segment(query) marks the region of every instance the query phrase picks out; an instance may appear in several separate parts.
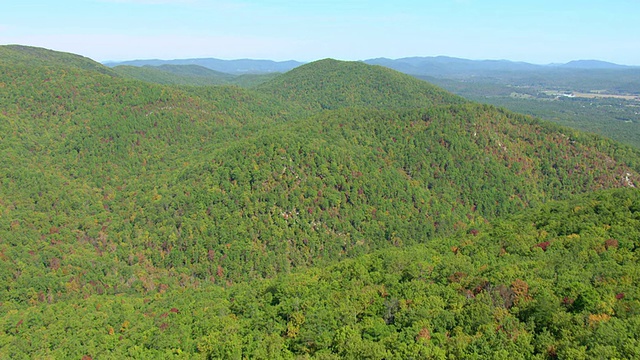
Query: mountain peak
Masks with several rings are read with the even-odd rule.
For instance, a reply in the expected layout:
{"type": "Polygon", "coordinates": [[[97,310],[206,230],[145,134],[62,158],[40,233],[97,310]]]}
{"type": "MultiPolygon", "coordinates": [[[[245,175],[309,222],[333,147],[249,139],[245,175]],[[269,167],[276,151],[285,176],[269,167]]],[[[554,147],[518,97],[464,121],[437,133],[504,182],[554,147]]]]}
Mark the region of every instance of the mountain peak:
{"type": "Polygon", "coordinates": [[[617,64],[609,62],[597,60],[574,60],[562,65],[562,67],[578,69],[620,69],[629,68],[626,66],[617,64]]]}
{"type": "Polygon", "coordinates": [[[259,87],[261,91],[273,94],[283,99],[299,101],[311,108],[333,109],[347,107],[388,108],[407,107],[411,108],[424,107],[441,103],[460,103],[464,100],[430,84],[410,76],[385,67],[354,61],[344,61],[327,58],[303,65],[275,78],[259,87]]]}

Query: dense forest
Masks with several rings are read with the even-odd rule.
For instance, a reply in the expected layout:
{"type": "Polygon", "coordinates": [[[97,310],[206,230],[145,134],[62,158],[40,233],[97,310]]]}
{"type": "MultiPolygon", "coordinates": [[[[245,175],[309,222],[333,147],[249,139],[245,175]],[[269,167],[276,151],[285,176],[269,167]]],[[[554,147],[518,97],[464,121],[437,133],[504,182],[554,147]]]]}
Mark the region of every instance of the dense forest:
{"type": "Polygon", "coordinates": [[[187,86],[177,82],[142,81],[79,56],[23,46],[1,46],[0,59],[0,357],[7,358],[399,358],[630,358],[640,356],[637,277],[640,165],[639,151],[606,138],[573,130],[499,108],[470,102],[428,83],[383,67],[327,59],[305,65],[252,86],[218,85],[187,86]]]}
{"type": "Polygon", "coordinates": [[[248,358],[397,359],[493,358],[516,359],[546,359],[637,358],[640,354],[637,335],[640,330],[640,294],[638,290],[637,252],[640,224],[640,196],[636,190],[604,191],[563,202],[553,202],[489,224],[481,223],[445,238],[437,237],[423,244],[379,251],[322,267],[313,267],[264,279],[220,286],[207,282],[185,288],[165,287],[152,291],[120,293],[107,288],[95,293],[90,283],[73,290],[81,293],[62,301],[54,301],[46,293],[23,304],[13,301],[4,301],[0,355],[7,358],[79,358],[87,355],[97,358],[248,358]]]}

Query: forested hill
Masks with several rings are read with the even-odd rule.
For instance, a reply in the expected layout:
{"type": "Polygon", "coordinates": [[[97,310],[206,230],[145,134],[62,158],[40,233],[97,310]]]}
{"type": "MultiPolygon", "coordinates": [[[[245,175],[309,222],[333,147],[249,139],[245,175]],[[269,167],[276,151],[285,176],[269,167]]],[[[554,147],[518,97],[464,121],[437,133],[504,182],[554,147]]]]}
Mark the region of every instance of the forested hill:
{"type": "Polygon", "coordinates": [[[4,45],[0,47],[0,64],[3,67],[12,66],[24,66],[62,68],[79,68],[113,76],[117,75],[111,69],[93,60],[79,55],[54,51],[46,49],[19,45],[4,45]]]}
{"type": "Polygon", "coordinates": [[[333,109],[347,107],[364,107],[382,109],[415,108],[427,107],[439,104],[458,104],[466,101],[428,83],[383,67],[367,65],[360,62],[346,62],[329,59],[325,59],[298,67],[268,82],[258,86],[258,90],[265,93],[272,94],[283,100],[299,102],[312,109],[333,109]]]}
{"type": "MultiPolygon", "coordinates": [[[[130,313],[147,299],[162,302],[182,292],[201,292],[213,300],[229,288],[239,289],[294,272],[334,265],[337,261],[391,248],[446,243],[455,234],[476,234],[485,224],[530,207],[596,190],[640,185],[638,151],[603,138],[574,131],[490,106],[471,103],[424,82],[378,66],[324,59],[274,78],[254,91],[232,87],[186,87],[164,86],[113,76],[80,57],[28,48],[1,48],[0,73],[0,312],[0,358],[76,356],[82,343],[59,344],[66,335],[56,334],[48,353],[36,352],[39,328],[60,326],[54,319],[46,326],[22,314],[36,314],[50,305],[67,312],[85,299],[110,302],[117,296],[122,306],[111,307],[108,327],[99,321],[85,321],[95,334],[112,335],[112,349],[128,348],[130,356],[157,355],[170,345],[188,354],[201,353],[216,357],[218,332],[231,330],[203,322],[190,336],[196,337],[179,345],[161,337],[172,325],[158,317],[158,322],[133,324],[130,313]],[[147,333],[165,344],[136,337],[147,333]]],[[[293,323],[291,332],[281,332],[276,322],[268,340],[275,344],[292,344],[302,323],[293,323]]],[[[296,354],[313,354],[321,345],[297,344],[296,354]]],[[[210,321],[232,321],[228,309],[222,310],[210,321]]],[[[231,323],[238,333],[249,333],[248,323],[231,323]]],[[[247,315],[233,309],[233,317],[262,316],[259,309],[247,315]]],[[[249,354],[243,335],[238,337],[241,354],[249,354]]],[[[338,355],[343,344],[338,338],[332,348],[338,355]]],[[[453,332],[452,321],[438,328],[453,332]]],[[[299,315],[282,313],[289,321],[299,315]]],[[[414,334],[401,341],[415,342],[414,334]]]]}

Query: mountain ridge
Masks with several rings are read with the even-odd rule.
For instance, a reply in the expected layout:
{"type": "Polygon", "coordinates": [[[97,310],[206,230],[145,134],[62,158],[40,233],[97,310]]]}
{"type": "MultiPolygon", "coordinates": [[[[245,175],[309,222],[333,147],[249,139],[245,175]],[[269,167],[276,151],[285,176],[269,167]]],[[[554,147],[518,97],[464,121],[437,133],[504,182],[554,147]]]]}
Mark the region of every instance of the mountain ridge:
{"type": "MultiPolygon", "coordinates": [[[[574,60],[567,63],[559,65],[567,68],[590,69],[625,69],[634,68],[634,66],[630,66],[617,64],[609,62],[598,60],[574,60]]],[[[636,65],[635,68],[639,68],[636,65]]]]}
{"type": "Polygon", "coordinates": [[[61,52],[51,50],[43,48],[20,45],[0,45],[0,63],[42,66],[63,67],[61,68],[72,67],[79,68],[85,70],[93,71],[112,76],[117,76],[112,70],[100,63],[87,57],[71,53],[61,52]]]}
{"type": "MultiPolygon", "coordinates": [[[[438,68],[444,66],[450,68],[447,72],[439,74],[454,73],[462,71],[527,71],[551,69],[558,67],[569,69],[589,69],[593,70],[614,69],[620,70],[625,69],[638,69],[640,66],[623,65],[599,60],[573,60],[566,63],[535,64],[522,61],[502,60],[475,60],[446,56],[429,56],[423,57],[416,56],[393,59],[384,57],[359,60],[369,64],[383,65],[413,75],[433,75],[435,71],[423,69],[427,67],[434,67],[438,68]]],[[[112,68],[119,65],[142,66],[146,65],[157,66],[165,64],[182,65],[199,65],[214,70],[234,74],[276,72],[285,72],[306,63],[293,60],[281,61],[245,59],[225,60],[213,58],[195,58],[187,59],[162,60],[158,59],[118,61],[108,61],[103,64],[112,68]]]]}
{"type": "Polygon", "coordinates": [[[104,64],[110,67],[114,67],[120,65],[141,66],[148,65],[154,66],[165,65],[199,65],[213,70],[236,75],[244,74],[259,73],[284,72],[303,64],[293,60],[281,61],[246,59],[225,60],[213,58],[193,58],[191,59],[159,60],[158,59],[146,60],[134,60],[118,62],[105,62],[104,64]]]}

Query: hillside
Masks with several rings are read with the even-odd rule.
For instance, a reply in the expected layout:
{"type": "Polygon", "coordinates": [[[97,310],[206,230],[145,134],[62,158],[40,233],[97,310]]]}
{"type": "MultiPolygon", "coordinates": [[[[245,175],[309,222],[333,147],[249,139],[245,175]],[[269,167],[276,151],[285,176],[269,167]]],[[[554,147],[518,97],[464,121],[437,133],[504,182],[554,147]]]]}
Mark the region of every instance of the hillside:
{"type": "Polygon", "coordinates": [[[2,326],[0,356],[10,358],[56,357],[133,357],[144,359],[171,357],[286,359],[305,357],[317,359],[356,359],[367,358],[412,359],[481,358],[501,356],[514,359],[544,358],[636,358],[640,352],[636,339],[640,301],[637,254],[640,204],[639,191],[629,189],[590,194],[570,201],[554,202],[490,224],[479,224],[471,231],[462,231],[450,238],[415,246],[377,252],[321,268],[223,287],[204,283],[191,291],[161,289],[159,293],[117,295],[109,287],[104,292],[52,303],[36,294],[28,306],[4,300],[0,320],[2,326]],[[60,337],[71,332],[74,336],[60,337]]]}
{"type": "MultiPolygon", "coordinates": [[[[579,225],[552,222],[532,230],[530,218],[512,220],[503,217],[532,207],[553,213],[544,204],[582,194],[640,184],[640,157],[637,151],[607,139],[559,127],[494,107],[471,103],[429,84],[385,68],[358,63],[324,60],[299,67],[250,90],[224,86],[188,87],[164,86],[105,74],[82,61],[59,66],[70,55],[49,53],[46,63],[14,57],[0,61],[0,280],[2,357],[77,357],[89,337],[95,340],[91,356],[157,357],[178,348],[187,357],[199,353],[215,358],[242,354],[262,357],[304,355],[358,358],[365,349],[374,358],[386,351],[401,359],[420,347],[413,332],[427,326],[427,315],[415,315],[417,324],[388,328],[408,290],[398,285],[392,299],[384,295],[370,317],[359,315],[369,298],[356,296],[357,304],[337,301],[358,288],[369,270],[340,268],[382,256],[410,257],[413,252],[450,259],[451,246],[462,248],[479,233],[483,242],[465,252],[469,262],[452,263],[432,280],[444,285],[429,296],[441,296],[443,323],[430,329],[449,345],[449,354],[466,354],[447,338],[447,332],[468,345],[484,324],[493,324],[491,312],[513,325],[532,354],[541,354],[562,340],[555,332],[551,338],[527,319],[540,316],[532,306],[503,310],[467,301],[460,281],[444,281],[458,272],[481,275],[490,249],[500,256],[499,246],[525,260],[535,244],[582,231],[579,225]],[[299,317],[307,309],[294,301],[312,293],[319,277],[336,273],[355,284],[335,285],[324,310],[299,317]],[[81,335],[68,342],[41,329],[59,329],[63,325],[81,335]],[[481,307],[487,318],[466,317],[457,306],[481,307]],[[287,294],[312,286],[299,296],[277,295],[280,280],[287,294]],[[367,340],[355,349],[340,338],[367,340]],[[48,315],[54,308],[66,320],[56,320],[48,315]],[[220,333],[234,334],[220,344],[220,333]]],[[[626,251],[614,266],[635,266],[634,222],[637,191],[608,192],[561,205],[564,216],[592,206],[597,239],[615,238],[626,251]],[[606,216],[624,203],[624,221],[616,225],[606,216]]],[[[497,258],[490,282],[510,287],[525,274],[497,258]]],[[[593,301],[573,311],[571,316],[616,315],[608,307],[600,308],[593,301]]],[[[566,290],[559,282],[546,299],[579,295],[580,289],[566,290]]],[[[595,291],[608,302],[614,290],[635,293],[622,285],[595,291]]],[[[531,277],[531,288],[543,289],[549,278],[541,275],[544,281],[531,277]]],[[[593,328],[572,327],[586,340],[593,328]]],[[[390,264],[390,276],[403,277],[400,267],[390,264]]],[[[504,338],[481,346],[506,347],[504,338]]],[[[377,279],[372,294],[386,292],[377,279]]],[[[629,306],[635,306],[636,297],[629,295],[629,306]]],[[[619,355],[633,350],[616,347],[619,355]]]]}
{"type": "Polygon", "coordinates": [[[358,62],[343,62],[331,59],[325,59],[298,67],[281,76],[276,78],[257,87],[259,91],[273,95],[282,100],[298,102],[313,110],[342,108],[347,107],[361,107],[382,109],[399,108],[418,108],[441,104],[463,103],[464,100],[425,82],[383,67],[371,66],[358,62]]]}
{"type": "MultiPolygon", "coordinates": [[[[295,121],[277,126],[213,155],[201,164],[187,167],[176,184],[167,189],[168,205],[175,213],[194,214],[194,223],[182,225],[184,231],[197,232],[197,228],[207,223],[207,239],[233,239],[233,246],[225,249],[226,240],[210,244],[226,257],[222,266],[229,272],[267,276],[305,264],[361,254],[391,245],[400,246],[428,241],[432,236],[511,213],[550,198],[563,198],[575,193],[628,185],[626,177],[637,183],[637,172],[615,160],[622,148],[612,144],[605,145],[594,138],[570,132],[562,133],[560,129],[511,114],[500,114],[492,107],[470,106],[439,107],[424,111],[391,112],[342,110],[314,116],[308,121],[295,121]],[[189,184],[190,196],[185,198],[179,194],[180,184],[189,184]],[[206,209],[206,214],[195,215],[197,209],[206,209]],[[488,118],[495,122],[469,121],[488,118]]],[[[147,225],[160,220],[152,213],[145,217],[147,225]]],[[[195,243],[183,246],[201,246],[195,243]]]]}
{"type": "Polygon", "coordinates": [[[0,63],[3,67],[16,65],[37,67],[44,66],[54,68],[68,68],[88,70],[108,75],[115,76],[116,74],[108,68],[97,62],[88,58],[79,55],[54,51],[46,49],[19,45],[4,45],[0,47],[0,63]]]}

